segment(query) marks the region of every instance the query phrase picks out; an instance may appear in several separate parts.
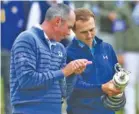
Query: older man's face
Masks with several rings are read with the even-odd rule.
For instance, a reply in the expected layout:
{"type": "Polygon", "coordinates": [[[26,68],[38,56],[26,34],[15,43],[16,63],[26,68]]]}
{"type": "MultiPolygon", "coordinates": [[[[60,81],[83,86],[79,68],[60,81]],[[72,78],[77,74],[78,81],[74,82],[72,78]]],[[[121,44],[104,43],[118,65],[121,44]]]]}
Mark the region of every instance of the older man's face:
{"type": "Polygon", "coordinates": [[[71,11],[68,19],[66,20],[61,20],[61,24],[59,26],[57,30],[57,39],[56,37],[57,41],[63,40],[62,39],[66,38],[66,36],[70,35],[70,34],[75,22],[75,15],[73,11],[71,11]]]}
{"type": "Polygon", "coordinates": [[[92,46],[93,39],[96,33],[95,26],[95,22],[93,18],[91,16],[88,21],[84,21],[84,22],[80,20],[76,21],[75,25],[76,23],[76,27],[74,31],[77,38],[81,41],[88,45],[89,47],[93,47],[92,46]]]}

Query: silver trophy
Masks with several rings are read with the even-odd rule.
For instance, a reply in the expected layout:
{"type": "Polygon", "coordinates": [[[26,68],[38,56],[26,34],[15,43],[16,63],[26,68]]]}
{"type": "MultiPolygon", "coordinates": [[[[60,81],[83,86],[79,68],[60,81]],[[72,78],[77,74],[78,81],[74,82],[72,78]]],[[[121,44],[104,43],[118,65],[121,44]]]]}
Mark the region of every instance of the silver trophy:
{"type": "Polygon", "coordinates": [[[115,111],[117,111],[124,107],[124,106],[126,102],[125,93],[124,95],[124,90],[127,85],[129,81],[129,76],[130,72],[125,70],[125,68],[124,70],[118,62],[116,65],[115,63],[115,69],[116,73],[114,74],[113,79],[112,78],[114,84],[116,88],[119,88],[122,92],[120,94],[110,97],[107,95],[102,96],[102,101],[105,107],[111,109],[115,111]]]}

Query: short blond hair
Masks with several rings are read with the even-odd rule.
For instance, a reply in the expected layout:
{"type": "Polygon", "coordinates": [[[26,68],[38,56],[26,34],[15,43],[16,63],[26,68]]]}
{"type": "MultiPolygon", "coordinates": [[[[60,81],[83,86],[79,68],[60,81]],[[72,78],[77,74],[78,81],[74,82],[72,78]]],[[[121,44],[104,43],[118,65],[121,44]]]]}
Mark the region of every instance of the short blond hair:
{"type": "MultiPolygon", "coordinates": [[[[89,9],[83,8],[78,8],[74,10],[76,17],[76,21],[80,20],[83,21],[87,21],[91,18],[90,17],[94,18],[95,21],[95,16],[93,12],[92,13],[89,9]]],[[[74,31],[76,27],[74,23],[74,25],[73,29],[74,31]]]]}

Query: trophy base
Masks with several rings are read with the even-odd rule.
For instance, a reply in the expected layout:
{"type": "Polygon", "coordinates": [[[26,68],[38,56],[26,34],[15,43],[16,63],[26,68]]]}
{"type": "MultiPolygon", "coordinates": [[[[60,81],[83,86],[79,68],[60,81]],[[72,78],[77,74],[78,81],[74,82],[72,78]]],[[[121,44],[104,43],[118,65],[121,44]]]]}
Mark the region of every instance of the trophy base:
{"type": "Polygon", "coordinates": [[[118,95],[118,96],[113,96],[113,97],[110,97],[106,95],[102,96],[101,100],[102,99],[102,101],[105,108],[107,108],[113,110],[113,111],[117,111],[119,110],[125,106],[125,103],[126,103],[125,95],[123,93],[122,96],[121,95],[118,95]],[[121,96],[121,97],[120,97],[121,96]]]}

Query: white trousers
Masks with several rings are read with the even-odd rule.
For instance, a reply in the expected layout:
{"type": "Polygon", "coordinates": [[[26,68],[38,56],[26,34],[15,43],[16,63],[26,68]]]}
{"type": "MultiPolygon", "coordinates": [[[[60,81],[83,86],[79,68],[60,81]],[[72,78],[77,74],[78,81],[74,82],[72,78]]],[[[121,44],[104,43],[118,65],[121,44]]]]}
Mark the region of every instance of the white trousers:
{"type": "Polygon", "coordinates": [[[138,53],[136,52],[126,52],[124,55],[124,68],[130,71],[131,72],[130,76],[130,80],[129,83],[126,88],[125,91],[127,101],[125,107],[125,114],[137,114],[136,111],[136,102],[138,99],[138,104],[139,102],[138,98],[136,96],[135,84],[136,86],[137,82],[139,87],[139,51],[138,53]]]}

